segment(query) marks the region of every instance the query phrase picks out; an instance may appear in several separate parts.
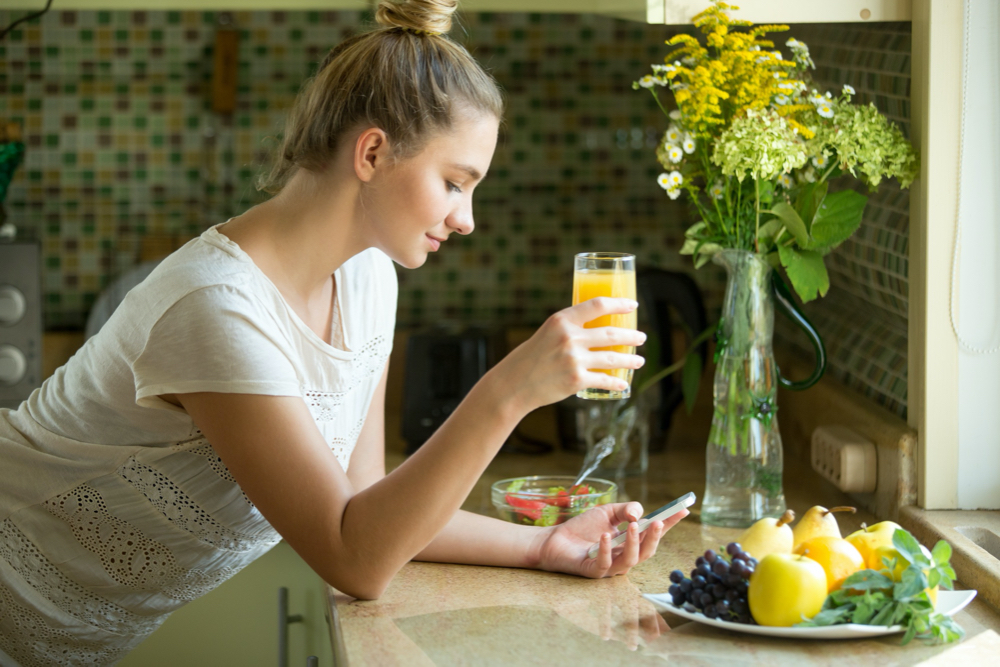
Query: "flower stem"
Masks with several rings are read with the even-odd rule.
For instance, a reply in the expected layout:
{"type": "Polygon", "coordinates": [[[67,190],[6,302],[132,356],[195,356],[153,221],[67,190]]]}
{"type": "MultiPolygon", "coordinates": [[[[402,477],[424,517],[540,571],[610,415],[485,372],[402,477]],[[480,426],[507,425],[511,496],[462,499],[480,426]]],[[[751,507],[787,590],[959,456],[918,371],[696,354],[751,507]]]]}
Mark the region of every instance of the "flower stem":
{"type": "Polygon", "coordinates": [[[756,228],[754,242],[755,249],[759,254],[759,237],[760,207],[759,184],[758,180],[754,178],[755,190],[756,220],[756,228]]]}
{"type": "Polygon", "coordinates": [[[829,168],[822,176],[819,180],[819,184],[825,181],[832,171],[836,168],[837,164],[836,162],[833,162],[829,168]]]}
{"type": "Polygon", "coordinates": [[[652,87],[649,90],[660,109],[664,114],[669,117],[669,112],[665,109],[660,101],[656,92],[652,87]]]}

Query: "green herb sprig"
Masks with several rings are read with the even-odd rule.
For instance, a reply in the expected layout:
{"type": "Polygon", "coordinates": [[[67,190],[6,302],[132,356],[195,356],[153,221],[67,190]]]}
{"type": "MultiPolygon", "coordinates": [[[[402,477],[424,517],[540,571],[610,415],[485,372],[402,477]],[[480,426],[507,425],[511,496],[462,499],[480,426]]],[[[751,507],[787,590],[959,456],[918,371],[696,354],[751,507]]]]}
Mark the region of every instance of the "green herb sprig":
{"type": "Polygon", "coordinates": [[[936,612],[926,589],[936,586],[951,590],[956,575],[950,564],[952,549],[946,541],[938,541],[928,557],[917,540],[905,529],[897,529],[893,535],[893,545],[901,558],[908,564],[897,581],[892,575],[897,569],[897,558],[883,558],[884,568],[880,570],[868,569],[854,573],[845,580],[842,587],[828,596],[821,611],[811,619],[798,624],[794,627],[816,627],[852,623],[885,626],[901,625],[906,628],[901,644],[905,645],[915,637],[930,643],[947,643],[961,639],[965,633],[959,624],[949,616],[936,612]]]}

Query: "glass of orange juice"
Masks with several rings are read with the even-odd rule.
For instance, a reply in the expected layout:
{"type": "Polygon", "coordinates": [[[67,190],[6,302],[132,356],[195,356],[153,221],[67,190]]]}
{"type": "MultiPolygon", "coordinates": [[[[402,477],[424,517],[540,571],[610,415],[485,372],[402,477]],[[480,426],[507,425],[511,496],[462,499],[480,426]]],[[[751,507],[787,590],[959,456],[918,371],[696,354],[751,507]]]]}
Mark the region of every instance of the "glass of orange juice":
{"type": "MultiPolygon", "coordinates": [[[[588,252],[575,255],[573,290],[573,305],[601,296],[636,299],[635,256],[631,254],[610,252],[588,252]]],[[[622,379],[629,383],[629,387],[621,391],[590,388],[577,392],[579,398],[612,400],[629,398],[633,369],[593,369],[622,379]]],[[[637,315],[635,310],[630,313],[603,316],[584,324],[585,328],[592,328],[609,326],[632,329],[637,329],[637,315]]],[[[636,350],[633,346],[612,346],[592,349],[597,350],[610,350],[631,354],[636,350]]]]}

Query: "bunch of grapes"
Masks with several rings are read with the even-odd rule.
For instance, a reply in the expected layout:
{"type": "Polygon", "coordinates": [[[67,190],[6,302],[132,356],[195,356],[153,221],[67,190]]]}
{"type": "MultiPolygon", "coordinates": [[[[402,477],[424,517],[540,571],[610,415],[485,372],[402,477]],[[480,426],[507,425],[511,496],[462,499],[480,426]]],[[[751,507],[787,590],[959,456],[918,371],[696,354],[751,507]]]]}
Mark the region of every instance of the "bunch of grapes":
{"type": "Polygon", "coordinates": [[[740,547],[739,543],[731,543],[726,546],[725,553],[720,554],[710,549],[697,558],[695,567],[688,578],[678,569],[670,574],[671,585],[669,589],[674,605],[692,613],[700,611],[708,618],[747,624],[754,623],[749,608],[747,595],[750,577],[758,562],[740,547]]]}

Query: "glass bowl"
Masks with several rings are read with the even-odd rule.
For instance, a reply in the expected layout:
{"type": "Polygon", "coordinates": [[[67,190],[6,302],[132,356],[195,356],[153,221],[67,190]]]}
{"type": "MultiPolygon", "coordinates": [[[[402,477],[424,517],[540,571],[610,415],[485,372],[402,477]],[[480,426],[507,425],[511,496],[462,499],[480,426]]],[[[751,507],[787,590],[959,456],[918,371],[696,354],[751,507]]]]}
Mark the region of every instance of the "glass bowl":
{"type": "Polygon", "coordinates": [[[603,479],[588,477],[575,489],[570,488],[576,477],[568,476],[532,476],[504,479],[493,484],[491,488],[491,499],[499,517],[504,520],[527,525],[546,526],[557,525],[595,506],[617,502],[618,488],[614,482],[603,479]]]}

